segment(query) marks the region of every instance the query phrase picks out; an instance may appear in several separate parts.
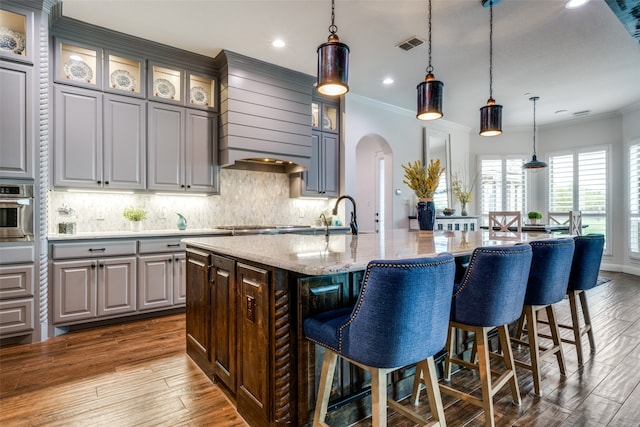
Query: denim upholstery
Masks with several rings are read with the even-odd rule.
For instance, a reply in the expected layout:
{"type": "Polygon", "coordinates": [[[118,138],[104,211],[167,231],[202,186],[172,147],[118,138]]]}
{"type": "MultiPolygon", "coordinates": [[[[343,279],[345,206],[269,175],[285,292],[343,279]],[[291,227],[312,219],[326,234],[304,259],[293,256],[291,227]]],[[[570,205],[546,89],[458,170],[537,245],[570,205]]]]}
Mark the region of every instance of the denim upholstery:
{"type": "Polygon", "coordinates": [[[507,247],[478,247],[473,252],[467,269],[461,283],[455,286],[452,304],[451,321],[468,325],[489,327],[508,324],[519,318],[522,311],[532,256],[532,249],[528,243],[507,247]]]}
{"type": "Polygon", "coordinates": [[[600,234],[590,234],[582,236],[575,236],[575,249],[571,271],[568,286],[568,290],[587,290],[596,286],[604,247],[604,235],[600,234]]]}
{"type": "Polygon", "coordinates": [[[405,366],[426,359],[441,350],[446,342],[455,269],[454,259],[451,254],[442,254],[435,257],[390,261],[386,260],[372,261],[367,266],[356,305],[352,308],[333,310],[307,318],[304,322],[304,332],[308,339],[333,350],[340,355],[359,363],[376,368],[389,368],[405,366]]]}
{"type": "Polygon", "coordinates": [[[571,237],[552,240],[543,240],[530,242],[533,254],[524,303],[526,305],[533,305],[540,306],[553,304],[562,300],[566,294],[574,251],[574,241],[571,237]]]}

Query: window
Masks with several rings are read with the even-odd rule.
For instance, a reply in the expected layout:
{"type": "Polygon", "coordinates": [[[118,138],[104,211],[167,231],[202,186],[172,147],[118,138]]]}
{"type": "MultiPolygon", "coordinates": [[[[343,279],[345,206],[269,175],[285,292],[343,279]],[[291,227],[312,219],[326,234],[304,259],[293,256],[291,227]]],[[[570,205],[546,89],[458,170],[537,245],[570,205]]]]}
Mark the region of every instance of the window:
{"type": "Polygon", "coordinates": [[[515,211],[526,212],[527,208],[526,204],[527,198],[527,185],[525,171],[521,168],[526,161],[524,158],[494,158],[492,159],[482,159],[480,166],[481,182],[480,197],[482,220],[483,224],[488,224],[488,211],[515,211]]]}
{"type": "Polygon", "coordinates": [[[640,140],[636,140],[629,148],[629,205],[630,221],[629,228],[631,232],[629,244],[630,256],[633,258],[640,258],[640,140]]]}
{"type": "Polygon", "coordinates": [[[600,149],[592,151],[580,151],[549,156],[549,180],[548,211],[555,212],[578,210],[582,211],[582,224],[589,226],[585,233],[599,233],[605,235],[605,252],[607,248],[606,240],[608,233],[607,209],[608,203],[608,149],[600,149]]]}

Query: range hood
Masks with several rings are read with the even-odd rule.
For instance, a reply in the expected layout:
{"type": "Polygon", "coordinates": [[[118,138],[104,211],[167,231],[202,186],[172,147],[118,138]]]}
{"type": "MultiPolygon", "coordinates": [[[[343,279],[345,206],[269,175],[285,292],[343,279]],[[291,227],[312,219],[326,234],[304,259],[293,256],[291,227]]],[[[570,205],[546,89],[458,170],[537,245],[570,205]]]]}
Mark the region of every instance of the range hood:
{"type": "Polygon", "coordinates": [[[312,154],[311,121],[311,106],[314,77],[228,51],[222,51],[216,58],[220,74],[219,162],[221,167],[281,172],[286,173],[300,172],[309,168],[312,154]]]}

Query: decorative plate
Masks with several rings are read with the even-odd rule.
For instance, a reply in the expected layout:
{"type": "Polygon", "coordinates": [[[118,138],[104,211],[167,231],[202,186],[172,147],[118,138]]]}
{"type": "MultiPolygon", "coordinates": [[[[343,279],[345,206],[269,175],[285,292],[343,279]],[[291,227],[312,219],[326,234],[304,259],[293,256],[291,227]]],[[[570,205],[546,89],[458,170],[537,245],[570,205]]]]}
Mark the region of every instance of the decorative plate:
{"type": "Polygon", "coordinates": [[[23,35],[9,28],[4,27],[0,27],[0,51],[5,52],[11,52],[15,54],[23,54],[25,47],[25,40],[23,35]]]}
{"type": "Polygon", "coordinates": [[[190,91],[190,103],[198,105],[208,105],[209,96],[205,89],[201,87],[193,87],[190,91]]]}
{"type": "Polygon", "coordinates": [[[82,60],[68,60],[64,65],[64,71],[68,79],[77,81],[90,82],[93,78],[93,71],[91,67],[82,60]]]}
{"type": "Polygon", "coordinates": [[[119,69],[112,72],[110,76],[110,82],[112,87],[118,89],[122,90],[135,91],[136,83],[136,79],[129,71],[119,69]]]}
{"type": "Polygon", "coordinates": [[[323,121],[323,127],[326,129],[332,129],[332,122],[330,118],[326,116],[324,116],[323,121]]]}
{"type": "Polygon", "coordinates": [[[176,92],[174,85],[168,80],[163,78],[159,78],[154,81],[153,89],[154,95],[161,98],[170,99],[174,99],[176,92]]]}

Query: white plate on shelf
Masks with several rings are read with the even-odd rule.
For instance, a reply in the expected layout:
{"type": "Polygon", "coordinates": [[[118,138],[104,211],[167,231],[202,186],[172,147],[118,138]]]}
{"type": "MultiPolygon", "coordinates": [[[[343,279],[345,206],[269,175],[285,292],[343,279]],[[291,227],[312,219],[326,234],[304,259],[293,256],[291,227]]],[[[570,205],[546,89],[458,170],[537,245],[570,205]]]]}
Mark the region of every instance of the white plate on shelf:
{"type": "Polygon", "coordinates": [[[71,80],[87,82],[91,82],[93,78],[93,71],[91,67],[82,60],[73,60],[69,59],[64,65],[64,72],[67,78],[71,80]]]}
{"type": "Polygon", "coordinates": [[[136,83],[136,78],[129,71],[119,69],[112,72],[110,76],[110,82],[112,87],[116,89],[131,91],[135,91],[136,83]]]}
{"type": "Polygon", "coordinates": [[[175,86],[168,80],[163,78],[159,78],[154,81],[153,92],[156,97],[167,99],[174,99],[176,93],[175,86]]]}
{"type": "Polygon", "coordinates": [[[12,29],[5,27],[0,27],[0,51],[5,52],[11,52],[15,54],[23,54],[25,47],[25,40],[23,35],[12,29]]]}
{"type": "Polygon", "coordinates": [[[328,129],[332,129],[332,122],[330,118],[326,116],[324,116],[323,121],[323,128],[328,129]]]}
{"type": "Polygon", "coordinates": [[[209,100],[209,96],[207,92],[204,88],[200,87],[193,87],[190,91],[190,103],[198,105],[208,105],[209,100]]]}

